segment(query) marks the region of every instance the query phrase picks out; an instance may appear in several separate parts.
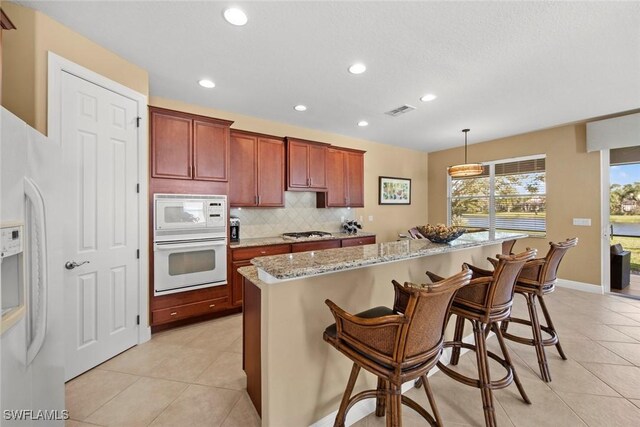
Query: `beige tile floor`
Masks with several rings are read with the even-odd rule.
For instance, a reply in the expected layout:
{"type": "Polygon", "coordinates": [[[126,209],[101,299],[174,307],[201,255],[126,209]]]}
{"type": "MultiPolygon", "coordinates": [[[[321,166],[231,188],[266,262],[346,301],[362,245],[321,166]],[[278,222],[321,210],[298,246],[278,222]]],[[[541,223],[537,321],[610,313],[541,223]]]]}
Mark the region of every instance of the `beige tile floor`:
{"type": "Polygon", "coordinates": [[[89,426],[206,426],[243,427],[260,426],[260,420],[246,393],[246,377],[242,369],[241,314],[154,334],[151,341],[135,347],[119,355],[71,381],[66,384],[66,404],[71,418],[66,425],[74,427],[89,426]]]}
{"type": "MultiPolygon", "coordinates": [[[[134,347],[68,383],[66,387],[67,408],[70,412],[69,426],[114,425],[141,426],[236,426],[247,427],[260,425],[260,421],[245,391],[246,378],[241,368],[241,315],[236,315],[153,335],[151,342],[134,347]]],[[[512,357],[532,404],[524,404],[514,386],[494,393],[499,426],[640,426],[640,300],[598,295],[558,288],[547,300],[569,360],[563,361],[551,347],[547,351],[553,380],[550,384],[539,380],[535,350],[526,346],[509,342],[512,357]]],[[[445,426],[483,426],[483,417],[479,390],[460,384],[437,372],[430,379],[445,426]]],[[[424,425],[424,421],[408,408],[403,408],[404,426],[424,425]]],[[[468,374],[474,373],[475,359],[471,352],[461,358],[459,369],[468,374]]],[[[360,427],[384,426],[384,420],[371,415],[355,424],[360,427]]],[[[428,405],[423,390],[412,389],[407,394],[423,405],[428,405]]],[[[522,297],[517,297],[513,313],[522,317],[527,310],[522,297]]],[[[491,364],[492,371],[497,378],[501,366],[491,364]]],[[[488,344],[493,351],[498,351],[494,337],[488,344]]]]}

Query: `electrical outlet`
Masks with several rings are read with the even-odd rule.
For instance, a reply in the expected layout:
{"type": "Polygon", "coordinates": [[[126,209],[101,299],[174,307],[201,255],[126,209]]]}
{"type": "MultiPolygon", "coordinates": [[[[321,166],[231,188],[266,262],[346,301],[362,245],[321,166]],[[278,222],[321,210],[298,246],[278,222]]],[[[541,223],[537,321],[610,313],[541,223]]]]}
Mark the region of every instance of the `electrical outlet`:
{"type": "Polygon", "coordinates": [[[369,215],[368,220],[371,222],[373,222],[374,218],[373,215],[369,215]]]}
{"type": "Polygon", "coordinates": [[[345,222],[345,218],[346,217],[342,216],[340,218],[341,223],[344,223],[345,222]]]}
{"type": "Polygon", "coordinates": [[[573,225],[576,226],[591,226],[591,218],[573,218],[573,225]]]}

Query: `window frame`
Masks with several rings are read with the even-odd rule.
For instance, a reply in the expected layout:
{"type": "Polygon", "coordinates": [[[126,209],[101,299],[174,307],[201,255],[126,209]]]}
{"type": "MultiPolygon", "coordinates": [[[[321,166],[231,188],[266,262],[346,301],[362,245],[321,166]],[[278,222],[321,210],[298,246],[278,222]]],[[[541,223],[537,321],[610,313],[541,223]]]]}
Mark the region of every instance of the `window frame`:
{"type": "MultiPolygon", "coordinates": [[[[535,154],[526,156],[489,161],[479,162],[482,166],[489,166],[489,232],[494,234],[496,230],[495,187],[495,165],[499,164],[526,161],[530,160],[545,159],[545,215],[547,211],[546,202],[548,191],[547,178],[546,154],[535,154]]],[[[447,174],[447,225],[451,225],[452,217],[451,207],[452,195],[452,177],[447,174]]],[[[547,225],[545,216],[545,232],[535,232],[522,230],[523,233],[533,233],[529,237],[546,237],[548,223],[547,225]]]]}

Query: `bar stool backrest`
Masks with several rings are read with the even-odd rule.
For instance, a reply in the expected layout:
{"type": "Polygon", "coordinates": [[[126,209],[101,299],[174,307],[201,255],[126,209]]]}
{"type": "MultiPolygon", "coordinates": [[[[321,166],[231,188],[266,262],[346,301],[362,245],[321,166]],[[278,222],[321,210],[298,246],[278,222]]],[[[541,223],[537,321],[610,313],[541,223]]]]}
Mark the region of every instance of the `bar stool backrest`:
{"type": "Polygon", "coordinates": [[[472,273],[466,269],[453,276],[435,284],[419,285],[408,283],[401,285],[397,282],[393,282],[396,292],[396,297],[393,310],[405,314],[409,319],[400,332],[396,355],[396,362],[405,366],[416,364],[428,359],[438,352],[442,346],[447,317],[454,296],[457,290],[469,283],[472,273]]]}
{"type": "Polygon", "coordinates": [[[493,279],[489,286],[490,288],[487,297],[486,305],[490,310],[503,308],[511,305],[513,298],[515,282],[522,269],[527,261],[534,258],[537,252],[534,248],[515,255],[498,255],[498,263],[494,270],[493,279]]]}
{"type": "Polygon", "coordinates": [[[555,284],[557,280],[557,272],[561,261],[568,250],[576,246],[578,242],[578,238],[572,238],[562,242],[556,243],[550,242],[550,248],[545,258],[545,262],[541,269],[539,279],[541,285],[555,284]]]}

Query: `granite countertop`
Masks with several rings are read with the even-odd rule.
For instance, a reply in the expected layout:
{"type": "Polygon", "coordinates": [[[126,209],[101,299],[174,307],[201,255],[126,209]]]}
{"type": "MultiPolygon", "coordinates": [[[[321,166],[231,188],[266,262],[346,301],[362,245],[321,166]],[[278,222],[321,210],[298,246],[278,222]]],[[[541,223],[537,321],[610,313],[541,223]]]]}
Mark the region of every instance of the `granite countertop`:
{"type": "Polygon", "coordinates": [[[506,240],[525,238],[527,234],[498,232],[491,238],[488,232],[477,232],[464,235],[448,244],[438,244],[425,240],[408,240],[359,246],[253,258],[252,262],[257,268],[260,280],[266,283],[274,283],[298,278],[382,263],[445,253],[472,247],[476,247],[499,243],[506,240]]]}
{"type": "Polygon", "coordinates": [[[329,240],[351,238],[366,237],[375,236],[375,233],[364,232],[360,232],[354,235],[341,232],[333,232],[331,236],[321,237],[314,237],[294,239],[287,239],[280,236],[273,237],[255,238],[241,239],[237,242],[231,242],[229,246],[232,249],[246,247],[270,245],[286,244],[315,241],[324,240],[329,240]]]}

